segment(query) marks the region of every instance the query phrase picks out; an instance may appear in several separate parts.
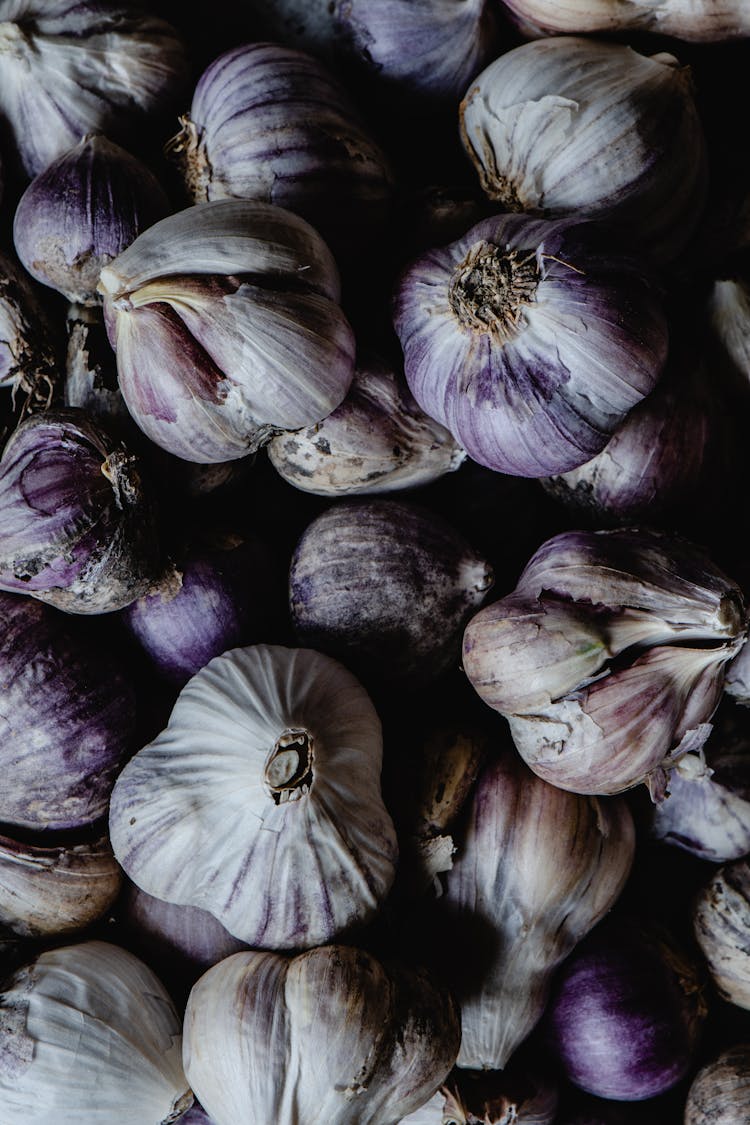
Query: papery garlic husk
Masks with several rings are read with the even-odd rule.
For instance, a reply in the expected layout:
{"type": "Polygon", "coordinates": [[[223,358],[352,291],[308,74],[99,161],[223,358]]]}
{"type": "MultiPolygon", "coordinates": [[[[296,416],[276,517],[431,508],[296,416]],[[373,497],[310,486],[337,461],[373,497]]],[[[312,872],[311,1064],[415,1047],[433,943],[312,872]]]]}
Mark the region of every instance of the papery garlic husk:
{"type": "Polygon", "coordinates": [[[91,941],[46,951],[14,973],[0,992],[0,1095],[4,1125],[76,1125],[83,1121],[96,1125],[171,1125],[193,1100],[181,1065],[181,1021],[167,992],[152,971],[133,954],[107,942],[91,941]]]}
{"type": "Polygon", "coordinates": [[[78,829],[90,826],[105,815],[114,779],[130,751],[134,728],[135,694],[119,657],[80,629],[80,623],[32,598],[0,592],[0,698],[0,775],[5,779],[0,796],[0,823],[37,831],[78,829]]]}
{"type": "Polygon", "coordinates": [[[458,1012],[446,990],[422,971],[382,963],[364,949],[332,944],[293,957],[253,951],[233,955],[211,969],[194,986],[186,1007],[184,1030],[185,1071],[197,1097],[217,1125],[248,1125],[260,1121],[286,1125],[317,1120],[332,1125],[394,1125],[435,1091],[454,1064],[460,1035],[458,1012]]]}
{"type": "Polygon", "coordinates": [[[707,304],[710,327],[721,351],[727,356],[734,368],[746,384],[750,382],[750,279],[739,273],[733,276],[714,280],[710,290],[707,304]]]}
{"type": "Polygon", "coordinates": [[[101,273],[100,284],[108,333],[117,355],[119,386],[134,420],[153,442],[184,460],[206,463],[230,460],[251,454],[277,431],[296,429],[319,422],[338,406],[348,391],[354,368],[354,333],[339,305],[340,285],[338,270],[328,247],[305,220],[275,205],[230,199],[200,203],[165,218],[144,232],[101,273]]]}
{"type": "Polygon", "coordinates": [[[116,359],[108,340],[101,307],[70,303],[66,318],[67,344],[63,396],[65,405],[85,410],[91,415],[100,419],[115,433],[131,436],[140,432],[133,421],[120,391],[117,378],[116,359]]]}
{"type": "Polygon", "coordinates": [[[156,511],[149,484],[141,476],[139,459],[84,410],[60,407],[31,415],[17,427],[5,447],[0,464],[0,520],[4,529],[0,547],[0,589],[28,594],[70,613],[95,614],[118,610],[147,590],[156,580],[162,567],[156,524],[156,511]]]}
{"type": "Polygon", "coordinates": [[[558,1092],[556,1082],[537,1068],[520,1062],[516,1055],[504,1071],[473,1071],[455,1067],[437,1093],[427,1104],[403,1119],[402,1125],[552,1125],[557,1120],[558,1092]]]}
{"type": "Polygon", "coordinates": [[[301,643],[329,652],[369,680],[406,678],[412,684],[429,682],[458,664],[461,629],[492,587],[493,575],[490,563],[438,514],[407,501],[386,499],[347,500],[327,508],[309,524],[296,544],[290,567],[289,600],[292,624],[301,643]]]}
{"type": "Polygon", "coordinates": [[[0,388],[10,388],[17,397],[28,399],[30,406],[49,405],[58,388],[60,380],[57,372],[58,352],[52,320],[46,309],[38,287],[28,276],[15,259],[0,251],[0,388]]]}
{"type": "Polygon", "coordinates": [[[116,782],[110,804],[110,833],[115,856],[134,883],[157,899],[208,910],[236,937],[257,949],[302,949],[330,940],[348,927],[373,919],[393,882],[397,850],[394,826],[380,796],[382,735],[379,717],[361,685],[342,664],[312,650],[259,645],[233,650],[215,658],[182,688],[166,730],[130,760],[116,782]],[[188,848],[192,862],[183,862],[188,848]]]}
{"type": "Polygon", "coordinates": [[[614,794],[647,780],[654,796],[664,795],[667,771],[682,754],[699,750],[710,732],[710,720],[723,695],[725,668],[746,641],[747,619],[742,591],[697,547],[674,536],[647,530],[621,529],[613,531],[561,533],[544,543],[530,560],[511,594],[479,611],[465,628],[462,666],[482,700],[507,717],[516,746],[532,769],[551,783],[579,793],[614,794]]]}
{"type": "Polygon", "coordinates": [[[373,494],[416,487],[429,483],[458,468],[467,456],[446,429],[423,412],[414,400],[401,372],[380,356],[372,354],[358,360],[353,380],[346,398],[325,420],[306,429],[276,435],[268,444],[268,456],[274,467],[287,482],[302,490],[320,495],[373,494]]]}
{"type": "Polygon", "coordinates": [[[634,3],[613,4],[611,0],[504,0],[504,4],[529,36],[533,34],[647,32],[699,43],[717,42],[750,36],[750,14],[743,0],[693,0],[687,5],[681,0],[638,0],[634,3]]]}
{"type": "Polygon", "coordinates": [[[711,977],[719,995],[725,1000],[744,1009],[750,1009],[750,864],[747,857],[722,866],[697,895],[693,907],[692,916],[694,935],[706,961],[711,977]]]}
{"type": "Polygon", "coordinates": [[[100,133],[89,133],[44,169],[26,188],[17,205],[13,223],[13,240],[20,261],[35,279],[61,293],[70,301],[88,305],[100,305],[102,296],[96,290],[101,269],[127,247],[139,233],[169,213],[171,205],[159,181],[144,163],[100,133]]]}
{"type": "Polygon", "coordinates": [[[725,692],[739,704],[746,707],[750,705],[750,646],[745,645],[728,665],[725,683],[725,692]]]}
{"type": "Polygon", "coordinates": [[[40,174],[49,164],[91,132],[103,132],[117,141],[133,140],[155,114],[160,117],[181,96],[188,76],[188,63],[182,38],[171,25],[126,2],[95,6],[88,0],[1,0],[0,5],[0,114],[6,127],[6,137],[22,170],[29,178],[40,174]]]}
{"type": "Polygon", "coordinates": [[[607,226],[577,218],[551,220],[503,213],[479,222],[457,241],[422,255],[403,271],[396,288],[393,322],[404,352],[404,371],[412,394],[425,412],[446,426],[472,459],[487,467],[510,475],[540,477],[574,469],[602,450],[630,410],[655,387],[666,358],[667,326],[660,298],[642,265],[623,250],[607,226]]]}
{"type": "Polygon", "coordinates": [[[703,129],[692,92],[689,68],[665,52],[646,57],[628,46],[573,36],[562,36],[523,44],[497,57],[468,87],[459,111],[462,142],[477,171],[484,191],[502,210],[515,210],[548,216],[576,215],[610,220],[622,226],[649,257],[660,262],[671,260],[686,245],[699,218],[707,193],[707,156],[703,129]]]}
{"type": "Polygon", "coordinates": [[[273,42],[255,42],[232,48],[212,61],[198,80],[189,112],[180,117],[181,131],[168,143],[167,152],[175,161],[190,202],[229,198],[256,200],[291,210],[311,223],[337,255],[350,257],[383,236],[393,205],[394,180],[389,161],[337,78],[313,56],[273,42]]]}
{"type": "Polygon", "coordinates": [[[451,870],[440,876],[445,890],[430,912],[424,931],[444,935],[441,969],[461,1008],[462,1039],[457,1066],[478,1070],[502,1070],[542,1017],[554,970],[618,899],[631,869],[636,841],[631,813],[622,799],[602,800],[570,794],[535,777],[510,746],[483,769],[468,804],[467,815],[451,870]]]}
{"type": "Polygon", "coordinates": [[[14,840],[3,834],[0,838],[0,923],[23,937],[61,936],[81,930],[104,915],[118,898],[122,883],[122,872],[114,857],[106,835],[91,843],[50,846],[41,846],[14,840]]]}
{"type": "Polygon", "coordinates": [[[693,1078],[687,1093],[685,1105],[684,1125],[743,1125],[750,1117],[750,1042],[740,1042],[724,1049],[714,1058],[703,1064],[693,1078]]]}

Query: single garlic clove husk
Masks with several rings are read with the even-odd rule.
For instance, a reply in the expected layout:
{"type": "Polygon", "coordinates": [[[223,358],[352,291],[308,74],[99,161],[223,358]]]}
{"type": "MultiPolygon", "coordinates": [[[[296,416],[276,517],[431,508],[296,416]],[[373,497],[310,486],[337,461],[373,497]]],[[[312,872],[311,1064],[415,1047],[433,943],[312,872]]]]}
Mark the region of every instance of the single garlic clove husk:
{"type": "Polygon", "coordinates": [[[557,1121],[558,1093],[556,1082],[537,1067],[526,1064],[514,1056],[508,1067],[501,1071],[473,1071],[455,1067],[439,1091],[429,1102],[403,1120],[402,1125],[551,1125],[557,1121]]]}
{"type": "Polygon", "coordinates": [[[119,386],[134,420],[153,442],[184,460],[207,463],[237,459],[252,453],[278,430],[298,429],[319,422],[338,406],[348,391],[354,368],[354,333],[339,305],[340,280],[331,252],[314,229],[300,217],[271,204],[230,199],[196,204],[153,225],[101,272],[100,283],[108,334],[116,352],[119,386]]]}
{"type": "Polygon", "coordinates": [[[139,460],[85,410],[60,407],[33,414],[18,426],[5,446],[0,464],[0,516],[4,531],[0,547],[0,589],[28,594],[71,613],[96,614],[118,610],[147,590],[156,580],[161,569],[160,546],[155,532],[156,511],[150,488],[141,475],[139,460]]]}
{"type": "Polygon", "coordinates": [[[38,286],[32,281],[14,258],[0,251],[0,389],[9,388],[17,396],[27,399],[30,407],[48,406],[58,389],[59,379],[57,372],[58,349],[52,320],[47,311],[38,286]]]}
{"type": "Polygon", "coordinates": [[[326,419],[306,429],[278,434],[267,444],[268,456],[274,467],[287,482],[302,490],[320,495],[373,494],[416,487],[429,483],[458,468],[467,456],[446,429],[423,412],[413,398],[400,371],[379,356],[370,354],[358,360],[350,389],[345,399],[326,419]]]}
{"type": "Polygon", "coordinates": [[[687,1093],[685,1105],[684,1125],[743,1125],[750,1117],[750,1042],[740,1042],[724,1049],[715,1057],[703,1064],[693,1078],[687,1093]]]}
{"type": "Polygon", "coordinates": [[[76,829],[87,827],[105,815],[114,778],[130,752],[134,726],[135,694],[119,658],[80,629],[80,623],[32,598],[0,592],[0,615],[4,626],[0,635],[0,771],[5,780],[0,801],[0,823],[38,831],[76,829]]]}
{"type": "Polygon", "coordinates": [[[7,124],[14,157],[27,177],[36,176],[89,132],[104,132],[115,140],[132,142],[155,117],[162,118],[182,94],[188,77],[188,62],[181,36],[167,21],[151,16],[125,1],[94,9],[84,0],[23,0],[1,0],[0,11],[0,113],[7,124]]]}
{"type": "Polygon", "coordinates": [[[647,57],[625,45],[572,36],[561,36],[523,44],[502,54],[471,83],[459,108],[461,137],[487,195],[502,209],[554,216],[575,215],[609,220],[622,226],[649,257],[662,262],[670,260],[686,246],[703,208],[707,187],[707,156],[702,124],[692,93],[689,69],[667,52],[647,57]]]}
{"type": "Polygon", "coordinates": [[[471,458],[488,468],[515,476],[544,477],[575,468],[602,450],[630,410],[655,387],[666,358],[668,329],[660,298],[643,268],[605,225],[579,218],[539,219],[529,215],[500,214],[479,222],[455,242],[421,255],[402,271],[395,292],[394,325],[404,353],[404,372],[412,394],[424,411],[449,429],[471,458]]]}
{"type": "Polygon", "coordinates": [[[107,1125],[115,1120],[125,1125],[165,1125],[177,1121],[193,1100],[182,1068],[180,1020],[171,999],[153,972],[134,955],[108,942],[92,941],[48,950],[15,972],[5,983],[0,998],[0,1096],[6,1125],[73,1125],[84,1120],[92,1125],[107,1125]]]}
{"type": "Polygon", "coordinates": [[[184,1028],[185,1070],[192,1088],[216,1125],[247,1125],[260,1120],[285,1125],[318,1119],[332,1125],[394,1125],[433,1094],[454,1064],[460,1035],[459,1015],[449,995],[422,971],[382,964],[365,950],[333,944],[292,957],[253,951],[235,954],[209,970],[194,986],[187,1004],[184,1028]]]}
{"type": "Polygon", "coordinates": [[[166,730],[131,759],[116,781],[110,804],[110,833],[115,856],[134,883],[158,899],[208,910],[236,937],[257,949],[304,949],[329,940],[351,926],[368,922],[377,913],[394,879],[397,849],[394,827],[380,794],[382,735],[379,717],[361,685],[342,664],[312,650],[259,645],[233,650],[215,658],[182,688],[166,730]],[[190,864],[183,863],[186,847],[195,855],[190,864]]]}
{"type": "Polygon", "coordinates": [[[503,0],[513,19],[524,29],[526,35],[631,32],[647,32],[699,43],[719,42],[750,36],[750,15],[743,0],[695,0],[686,6],[681,0],[639,0],[635,3],[612,4],[611,0],[503,0]]]}
{"type": "Polygon", "coordinates": [[[16,208],[13,224],[13,240],[20,261],[35,279],[61,293],[70,301],[86,305],[99,305],[102,299],[96,288],[101,269],[130,244],[140,232],[168,214],[171,205],[159,181],[144,163],[100,133],[90,133],[46,167],[26,188],[16,208]]]}
{"type": "Polygon", "coordinates": [[[400,500],[383,499],[347,500],[327,508],[308,525],[297,543],[290,566],[289,601],[293,625],[300,642],[323,650],[348,664],[369,682],[404,678],[412,684],[425,684],[458,664],[461,631],[490,588],[494,577],[489,563],[442,517],[419,505],[400,500]]]}
{"type": "Polygon", "coordinates": [[[108,839],[104,836],[91,843],[51,846],[39,846],[2,835],[0,839],[0,923],[23,937],[49,937],[67,935],[81,930],[104,915],[118,897],[122,883],[122,872],[113,855],[108,839]]]}
{"type": "Polygon", "coordinates": [[[213,60],[198,79],[189,112],[180,117],[181,131],[167,144],[190,202],[227,198],[258,200],[294,211],[311,223],[341,260],[361,254],[384,234],[393,207],[394,179],[389,161],[338,79],[314,56],[274,42],[255,42],[231,48],[213,60]]]}
{"type": "Polygon", "coordinates": [[[699,892],[693,904],[692,919],[695,938],[703,954],[716,990],[723,999],[744,1009],[750,1009],[750,860],[743,858],[724,865],[699,892]]]}

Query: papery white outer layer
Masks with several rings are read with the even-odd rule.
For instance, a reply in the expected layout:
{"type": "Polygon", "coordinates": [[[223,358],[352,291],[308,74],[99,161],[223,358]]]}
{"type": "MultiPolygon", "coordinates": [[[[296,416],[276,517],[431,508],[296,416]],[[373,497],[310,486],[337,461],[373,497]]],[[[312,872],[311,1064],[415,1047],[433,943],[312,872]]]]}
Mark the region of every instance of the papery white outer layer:
{"type": "Polygon", "coordinates": [[[337,661],[311,650],[260,645],[233,650],[215,658],[189,681],[178,698],[167,728],[128,763],[115,784],[110,807],[111,837],[114,853],[131,879],[146,892],[168,902],[201,907],[214,915],[232,934],[258,949],[306,948],[327,941],[353,923],[366,921],[376,913],[393,881],[397,851],[395,830],[380,793],[382,738],[380,722],[368,695],[352,674],[337,661]],[[278,738],[290,728],[309,730],[312,737],[312,778],[308,790],[296,790],[296,798],[276,803],[265,785],[264,770],[278,738]]]}
{"type": "Polygon", "coordinates": [[[750,32],[750,10],[744,0],[675,0],[504,0],[505,4],[521,24],[526,35],[549,33],[604,33],[632,31],[650,32],[697,42],[710,42],[746,37],[750,32]]]}
{"type": "Polygon", "coordinates": [[[171,999],[152,971],[132,954],[110,943],[93,941],[46,951],[32,964],[17,971],[0,994],[0,1098],[3,1125],[135,1125],[163,1125],[178,1118],[177,1108],[187,1108],[192,1099],[181,1063],[181,1023],[171,999]]]}

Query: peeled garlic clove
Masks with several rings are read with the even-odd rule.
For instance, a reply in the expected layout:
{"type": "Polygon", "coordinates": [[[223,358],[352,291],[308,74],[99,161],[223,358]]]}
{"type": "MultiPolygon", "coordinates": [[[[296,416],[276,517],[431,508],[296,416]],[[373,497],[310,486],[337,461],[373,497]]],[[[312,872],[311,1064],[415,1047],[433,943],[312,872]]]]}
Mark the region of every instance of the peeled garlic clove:
{"type": "Polygon", "coordinates": [[[28,272],[37,280],[63,294],[69,301],[90,305],[101,304],[101,295],[97,292],[100,270],[130,244],[140,232],[170,212],[170,203],[158,180],[146,165],[100,133],[90,133],[46,167],[26,188],[17,206],[13,223],[13,239],[19,258],[28,272]]]}
{"type": "Polygon", "coordinates": [[[664,262],[674,257],[687,243],[703,208],[707,185],[707,158],[702,124],[692,94],[689,69],[667,52],[645,57],[628,46],[572,36],[561,36],[524,44],[501,55],[471,83],[459,108],[462,144],[475,165],[485,193],[502,209],[554,216],[574,215],[606,219],[624,226],[648,255],[664,262]]]}
{"type": "Polygon", "coordinates": [[[301,490],[321,495],[372,494],[420,486],[458,468],[467,456],[446,429],[423,412],[413,398],[400,372],[378,356],[370,355],[358,361],[351,386],[345,399],[327,418],[310,428],[279,434],[272,438],[267,447],[270,461],[284,479],[301,490]]]}
{"type": "Polygon", "coordinates": [[[177,31],[164,20],[148,15],[125,1],[95,8],[85,0],[25,0],[21,6],[13,0],[3,0],[0,8],[0,112],[8,127],[16,158],[28,178],[37,175],[89,132],[104,132],[118,140],[134,139],[149,119],[160,115],[180,96],[189,72],[184,45],[177,31]]]}
{"type": "Polygon", "coordinates": [[[461,629],[493,584],[490,564],[445,520],[421,506],[402,501],[380,499],[342,502],[327,509],[310,523],[298,541],[290,567],[290,607],[293,625],[302,643],[329,652],[369,677],[382,677],[392,682],[397,677],[405,677],[412,683],[427,683],[458,662],[461,629]]]}
{"type": "Polygon", "coordinates": [[[744,858],[722,866],[698,894],[694,903],[692,915],[695,938],[705,958],[715,987],[723,999],[744,1009],[750,1009],[750,861],[744,858]]]}
{"type": "Polygon", "coordinates": [[[126,1125],[166,1125],[177,1120],[193,1101],[181,1064],[181,1021],[165,989],[150,969],[134,955],[108,942],[92,941],[46,951],[13,974],[2,987],[0,1006],[4,1016],[0,1030],[0,1093],[6,1125],[74,1125],[84,1120],[97,1125],[118,1121],[126,1125]]]}
{"type": "Polygon", "coordinates": [[[316,1119],[331,1125],[392,1125],[425,1101],[444,1079],[454,1063],[460,1036],[458,1014],[451,998],[424,973],[381,963],[365,950],[334,944],[291,957],[253,951],[235,954],[209,970],[193,987],[185,1014],[185,1070],[192,1087],[216,1125],[249,1125],[260,1120],[285,1125],[316,1119]]]}
{"type": "Polygon", "coordinates": [[[131,759],[117,780],[110,804],[110,834],[115,855],[133,882],[158,899],[208,910],[236,937],[259,949],[305,948],[330,940],[351,925],[366,923],[376,914],[393,882],[396,858],[396,834],[380,793],[382,738],[380,721],[367,694],[350,672],[336,661],[311,650],[260,645],[232,650],[215,658],[183,687],[166,730],[131,759]],[[194,858],[184,863],[186,847],[194,858]]]}
{"type": "Polygon", "coordinates": [[[354,364],[353,332],[338,303],[340,288],[338,270],[328,248],[311,226],[293,213],[269,204],[229,199],[197,204],[155,223],[101,272],[100,283],[108,332],[116,353],[120,387],[131,415],[152,441],[184,460],[208,463],[241,458],[254,451],[277,430],[296,429],[319,422],[341,403],[350,385],[354,364]]]}
{"type": "Polygon", "coordinates": [[[122,885],[122,872],[113,855],[107,837],[102,837],[92,843],[54,846],[38,846],[17,841],[3,834],[0,838],[0,924],[25,937],[45,937],[66,935],[81,930],[103,916],[116,900],[122,885]]]}
{"type": "Polygon", "coordinates": [[[155,528],[155,505],[140,474],[138,459],[83,409],[57,408],[32,415],[18,426],[5,446],[0,464],[0,514],[4,532],[0,545],[0,589],[25,593],[71,613],[95,614],[118,610],[152,586],[161,566],[155,528]]]}
{"type": "Polygon", "coordinates": [[[685,1105],[684,1125],[740,1125],[750,1117],[750,1043],[742,1042],[724,1049],[714,1058],[702,1065],[690,1084],[685,1105]]]}
{"type": "Polygon", "coordinates": [[[457,241],[420,256],[402,272],[395,293],[394,326],[404,352],[404,370],[410,390],[423,410],[449,429],[471,458],[490,469],[516,476],[543,477],[575,468],[602,450],[630,410],[654,388],[666,358],[667,327],[659,296],[648,281],[645,270],[617,246],[606,226],[577,218],[549,219],[503,214],[479,222],[457,241]]]}
{"type": "Polygon", "coordinates": [[[0,253],[0,388],[9,388],[17,394],[28,396],[31,405],[49,404],[57,387],[57,349],[52,323],[35,285],[16,261],[6,253],[0,253]]]}

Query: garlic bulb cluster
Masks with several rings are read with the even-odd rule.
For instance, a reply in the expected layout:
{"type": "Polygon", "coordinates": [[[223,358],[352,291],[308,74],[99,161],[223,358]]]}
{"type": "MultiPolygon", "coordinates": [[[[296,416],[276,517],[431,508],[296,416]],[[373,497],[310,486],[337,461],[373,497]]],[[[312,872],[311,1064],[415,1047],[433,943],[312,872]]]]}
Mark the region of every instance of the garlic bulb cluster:
{"type": "Polygon", "coordinates": [[[701,889],[694,902],[692,916],[695,938],[704,956],[714,984],[720,996],[729,1002],[745,1009],[750,1009],[750,859],[745,858],[723,865],[701,889]]]}
{"type": "Polygon", "coordinates": [[[707,161],[702,124],[691,90],[689,71],[672,55],[662,53],[647,57],[628,46],[572,36],[561,36],[523,44],[501,55],[471,83],[460,106],[460,124],[463,143],[476,168],[484,191],[503,210],[521,210],[549,217],[571,215],[605,218],[624,226],[645,252],[658,261],[670,261],[687,243],[706,199],[707,161]]]}
{"type": "Polygon", "coordinates": [[[17,159],[27,177],[36,176],[89,132],[103,132],[117,140],[133,137],[149,119],[159,115],[182,94],[189,66],[180,34],[166,21],[149,15],[134,5],[118,0],[105,6],[81,0],[1,0],[0,5],[0,114],[8,128],[17,159]]]}
{"type": "Polygon", "coordinates": [[[724,575],[699,547],[666,533],[621,529],[610,531],[561,533],[544,543],[529,561],[512,593],[478,611],[464,632],[463,666],[481,699],[508,718],[515,745],[530,767],[549,782],[578,793],[614,794],[646,781],[655,797],[664,794],[668,771],[683,753],[700,748],[709,734],[711,718],[722,697],[726,666],[745,643],[748,622],[741,588],[724,575]]]}
{"type": "Polygon", "coordinates": [[[6,253],[0,252],[0,389],[7,388],[28,398],[31,405],[49,404],[58,383],[57,367],[58,351],[53,322],[38,292],[38,288],[16,261],[6,253]]]}
{"type": "Polygon", "coordinates": [[[601,451],[629,411],[655,387],[667,355],[667,326],[659,296],[637,263],[616,244],[606,226],[577,218],[550,220],[503,214],[479,222],[457,241],[424,254],[404,270],[395,293],[394,325],[404,352],[404,373],[414,397],[425,412],[448,428],[470,457],[490,469],[517,476],[542,477],[576,468],[601,451]]]}
{"type": "Polygon", "coordinates": [[[684,1125],[741,1125],[750,1118],[750,1043],[744,1042],[727,1048],[700,1068],[690,1084],[685,1107],[684,1125]]]}
{"type": "Polygon", "coordinates": [[[354,676],[338,662],[311,650],[259,645],[231,650],[213,659],[182,688],[166,729],[128,762],[116,781],[110,804],[110,834],[116,858],[135,884],[159,900],[208,910],[236,937],[258,949],[302,949],[324,942],[375,916],[393,882],[397,850],[394,827],[380,795],[382,736],[380,720],[369,698],[354,676]],[[193,858],[185,864],[186,848],[193,858]]]}
{"type": "Polygon", "coordinates": [[[119,384],[129,411],[144,433],[157,445],[188,461],[211,463],[241,458],[255,450],[277,431],[298,429],[318,422],[338,406],[347,393],[354,371],[354,334],[339,305],[340,287],[338,269],[325,243],[307,221],[275,205],[231,199],[200,203],[171,215],[146,230],[101,273],[99,284],[109,336],[116,353],[119,384]]]}
{"type": "Polygon", "coordinates": [[[253,951],[233,955],[207,971],[192,989],[185,1012],[185,1071],[192,1088],[216,1125],[249,1125],[260,1121],[286,1125],[320,1120],[330,1125],[394,1125],[433,1094],[454,1064],[460,1036],[458,1012],[449,995],[423,972],[383,963],[362,949],[336,944],[310,950],[294,957],[253,951]]]}
{"type": "Polygon", "coordinates": [[[180,1020],[171,999],[151,970],[134,955],[108,942],[90,941],[48,950],[16,971],[0,988],[0,1097],[4,1125],[109,1125],[116,1120],[124,1125],[167,1125],[178,1120],[193,1100],[182,1068],[180,1020]]]}
{"type": "Polygon", "coordinates": [[[387,158],[337,79],[313,56],[272,42],[255,42],[234,48],[215,59],[198,79],[189,113],[180,118],[182,129],[168,144],[191,202],[228,198],[250,199],[277,205],[301,215],[316,228],[334,251],[345,256],[362,252],[362,244],[382,237],[391,211],[394,193],[393,175],[387,158]]]}
{"type": "Polygon", "coordinates": [[[527,34],[647,32],[699,43],[710,43],[750,36],[750,14],[744,0],[692,0],[688,5],[682,0],[629,0],[614,3],[610,0],[502,0],[527,34]]]}

